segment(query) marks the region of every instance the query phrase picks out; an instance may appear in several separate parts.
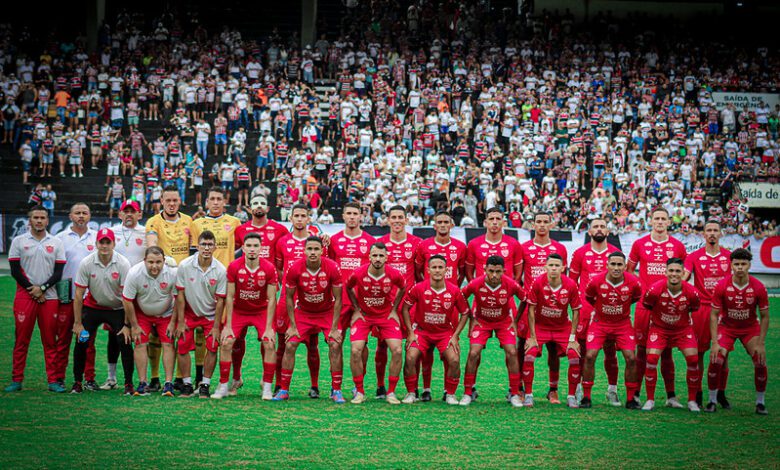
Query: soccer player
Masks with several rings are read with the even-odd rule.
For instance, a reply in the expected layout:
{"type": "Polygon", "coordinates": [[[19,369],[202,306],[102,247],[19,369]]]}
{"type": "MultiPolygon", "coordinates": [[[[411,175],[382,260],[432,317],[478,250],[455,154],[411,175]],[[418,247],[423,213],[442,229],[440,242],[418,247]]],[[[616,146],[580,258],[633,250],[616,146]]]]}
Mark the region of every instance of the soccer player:
{"type": "Polygon", "coordinates": [[[561,254],[553,253],[548,256],[546,264],[546,274],[536,278],[527,291],[529,337],[525,343],[525,363],[522,371],[525,390],[524,406],[534,406],[533,394],[534,360],[541,355],[541,346],[551,344],[556,347],[548,347],[548,354],[566,355],[569,361],[567,405],[573,409],[579,406],[574,394],[580,379],[580,356],[579,345],[576,340],[576,330],[581,303],[576,283],[562,273],[565,265],[561,254]],[[568,314],[569,307],[572,311],[571,321],[568,314]]]}
{"type": "Polygon", "coordinates": [[[83,389],[82,383],[87,353],[88,342],[81,339],[82,332],[86,331],[90,337],[94,337],[99,325],[106,324],[110,327],[110,334],[116,335],[121,357],[125,382],[124,395],[134,395],[133,382],[134,363],[132,346],[129,341],[131,337],[130,325],[123,309],[122,294],[124,283],[130,267],[128,260],[114,250],[115,238],[113,231],[103,228],[96,234],[97,250],[82,260],[75,278],[76,291],[73,304],[74,318],[73,332],[78,340],[75,344],[73,353],[74,359],[73,367],[74,383],[70,393],[82,393],[83,389]]]}
{"type": "MultiPolygon", "coordinates": [[[[639,265],[639,278],[644,292],[648,291],[653,284],[666,279],[666,261],[674,257],[685,260],[687,254],[684,244],[669,235],[668,228],[670,221],[668,211],[660,206],[651,211],[651,233],[634,241],[628,258],[627,271],[633,274],[639,265]]],[[[640,378],[644,377],[647,361],[646,342],[651,314],[640,301],[636,306],[634,314],[634,324],[637,342],[637,374],[640,378]]],[[[674,364],[670,350],[663,352],[661,359],[661,370],[667,394],[666,405],[675,408],[684,408],[676,396],[674,388],[674,364]]],[[[636,395],[638,399],[641,386],[641,381],[636,395]]]]}
{"type": "Polygon", "coordinates": [[[753,254],[744,249],[736,249],[730,256],[732,274],[719,282],[715,289],[711,299],[712,305],[710,326],[711,336],[716,339],[711,348],[708,376],[709,402],[705,408],[706,412],[715,412],[720,384],[724,383],[720,375],[729,353],[734,349],[735,342],[739,340],[752,359],[754,367],[754,380],[756,391],[756,413],[762,415],[768,414],[764,398],[768,373],[766,363],[766,339],[769,323],[769,307],[767,291],[764,285],[749,273],[753,254]],[[760,317],[755,316],[758,309],[760,317]]]}
{"type": "Polygon", "coordinates": [[[228,266],[235,258],[236,242],[235,231],[241,224],[240,220],[224,212],[226,202],[225,193],[220,187],[212,187],[208,190],[207,199],[207,214],[203,217],[197,219],[192,222],[192,241],[198,240],[199,234],[206,230],[211,231],[216,240],[216,248],[212,256],[224,266],[228,266]]]}
{"type": "MultiPolygon", "coordinates": [[[[703,370],[705,353],[710,349],[711,336],[710,331],[710,317],[713,292],[720,281],[728,277],[730,273],[730,251],[720,246],[719,242],[722,235],[720,222],[716,219],[711,219],[704,225],[704,232],[705,246],[689,254],[685,260],[685,271],[684,280],[688,281],[693,276],[694,285],[698,290],[701,301],[701,307],[693,315],[693,325],[697,340],[699,359],[699,365],[703,370]]],[[[725,409],[731,409],[725,394],[729,369],[727,362],[724,362],[719,376],[722,381],[717,387],[718,391],[717,401],[725,409]]],[[[702,395],[700,391],[697,397],[697,403],[702,406],[702,395]]]]}
{"type": "Polygon", "coordinates": [[[446,280],[447,262],[443,255],[435,254],[428,259],[428,279],[418,283],[408,291],[404,300],[402,315],[408,333],[407,340],[407,353],[404,368],[404,380],[408,391],[402,402],[410,405],[417,400],[415,391],[418,385],[418,364],[421,354],[431,355],[434,347],[438,350],[446,364],[445,379],[446,403],[450,405],[460,404],[456,394],[460,376],[460,359],[459,336],[468,321],[468,305],[458,286],[446,280]],[[416,305],[414,320],[410,317],[410,309],[416,305]]]}
{"type": "Polygon", "coordinates": [[[124,310],[135,341],[134,358],[139,378],[139,384],[135,391],[136,396],[146,396],[151,393],[147,380],[148,350],[149,334],[154,332],[162,344],[165,381],[162,391],[162,396],[174,397],[173,378],[175,354],[172,336],[174,327],[171,323],[173,313],[174,299],[177,293],[175,288],[177,269],[168,266],[165,262],[165,255],[160,247],[150,247],[145,250],[143,261],[131,267],[127,275],[122,294],[124,310]]]}
{"type": "Polygon", "coordinates": [[[342,336],[339,327],[339,316],[342,311],[342,277],[337,264],[332,260],[323,257],[323,241],[318,237],[312,236],[307,238],[305,246],[305,258],[299,260],[287,271],[285,300],[289,322],[289,327],[286,333],[286,345],[283,358],[280,388],[272,400],[280,401],[289,399],[289,389],[293,373],[296,351],[299,344],[311,335],[318,335],[321,331],[328,340],[332,384],[331,399],[337,404],[345,403],[341,390],[343,374],[342,336]]]}
{"type": "Polygon", "coordinates": [[[687,363],[688,407],[691,412],[699,412],[700,408],[696,402],[696,395],[700,386],[701,373],[699,369],[697,344],[692,325],[691,314],[700,307],[699,295],[695,288],[682,280],[684,272],[683,259],[672,257],[666,263],[666,279],[655,283],[646,291],[642,300],[643,306],[651,315],[647,332],[647,362],[645,376],[647,400],[641,409],[645,411],[654,410],[654,396],[657,380],[657,368],[661,353],[668,348],[676,347],[681,350],[687,363]]]}
{"type": "MultiPolygon", "coordinates": [[[[587,345],[588,327],[593,316],[593,307],[586,298],[585,293],[586,288],[591,280],[607,271],[609,254],[617,252],[617,248],[607,242],[608,230],[606,220],[602,218],[591,219],[588,233],[591,239],[589,243],[577,249],[573,254],[569,271],[569,277],[578,283],[582,307],[577,328],[577,339],[580,345],[582,357],[587,357],[586,349],[587,345]]],[[[621,406],[617,391],[618,365],[614,340],[610,340],[604,343],[604,366],[608,380],[607,401],[614,406],[621,406]]],[[[582,387],[577,390],[580,392],[582,387]]]]}
{"type": "Polygon", "coordinates": [[[191,377],[191,365],[190,352],[195,349],[193,329],[201,327],[205,336],[206,353],[204,360],[202,381],[198,385],[198,394],[200,398],[209,398],[210,379],[215,368],[224,302],[226,296],[227,284],[226,269],[214,256],[217,244],[215,235],[209,230],[204,230],[198,236],[198,252],[180,263],[177,270],[176,285],[178,292],[175,305],[176,325],[175,335],[178,339],[178,365],[183,375],[183,383],[180,397],[190,397],[194,393],[191,377]]]}
{"type": "Polygon", "coordinates": [[[405,280],[403,275],[394,269],[386,266],[388,254],[386,245],[381,242],[375,242],[369,250],[370,264],[356,269],[346,282],[346,288],[354,309],[351,327],[351,369],[356,390],[352,403],[359,404],[365,401],[364,379],[365,369],[362,359],[370,331],[376,330],[379,342],[386,342],[392,353],[390,368],[389,389],[385,396],[389,404],[401,404],[395,394],[395,389],[400,376],[403,361],[401,324],[398,312],[398,307],[405,293],[405,280]]]}
{"type": "MultiPolygon", "coordinates": [[[[593,317],[588,327],[586,349],[582,373],[583,397],[580,402],[580,408],[588,408],[592,406],[591,395],[595,374],[595,361],[606,340],[613,343],[622,351],[626,365],[625,371],[626,405],[627,409],[638,409],[639,405],[634,398],[638,385],[638,377],[636,376],[635,335],[631,321],[631,306],[640,300],[642,293],[639,280],[635,275],[625,272],[626,264],[625,255],[619,251],[614,251],[607,257],[607,271],[590,278],[584,291],[584,297],[593,310],[593,317]]],[[[617,400],[615,383],[614,396],[607,395],[608,402],[614,407],[617,400]]]]}
{"type": "Polygon", "coordinates": [[[516,316],[512,317],[512,311],[517,311],[516,297],[521,303],[525,301],[525,292],[511,277],[504,275],[505,258],[498,255],[492,255],[487,258],[484,274],[471,281],[463,290],[464,299],[474,295],[471,312],[472,320],[472,328],[469,336],[470,346],[464,377],[464,393],[459,404],[465,406],[472,402],[472,392],[481,353],[490,338],[494,333],[505,353],[509,379],[510,403],[516,407],[522,407],[523,403],[520,394],[521,376],[517,351],[517,333],[516,316]]]}
{"type": "MultiPolygon", "coordinates": [[[[523,260],[523,286],[527,291],[537,278],[547,273],[547,261],[550,255],[558,253],[563,263],[561,274],[565,274],[568,260],[568,255],[565,245],[550,238],[550,227],[552,223],[552,215],[546,211],[534,214],[533,225],[534,237],[530,240],[521,244],[523,260]]],[[[548,348],[549,389],[546,395],[551,404],[561,404],[558,394],[558,386],[560,370],[559,352],[554,343],[549,343],[548,348]]],[[[518,350],[528,350],[524,343],[531,333],[527,317],[527,308],[518,321],[518,350]]],[[[521,372],[525,375],[525,371],[522,369],[525,365],[525,361],[521,365],[521,372]]]]}
{"type": "Polygon", "coordinates": [[[66,260],[65,252],[61,240],[51,235],[47,230],[49,219],[47,210],[41,206],[33,206],[28,213],[29,221],[29,231],[14,238],[10,246],[8,259],[12,275],[18,284],[14,300],[13,309],[15,324],[15,336],[12,371],[12,382],[4,391],[9,392],[21,391],[29,345],[37,320],[43,346],[49,391],[60,393],[65,392],[65,388],[58,380],[56,347],[57,317],[58,306],[56,289],[50,289],[61,279],[66,260]]]}
{"type": "Polygon", "coordinates": [[[274,316],[268,312],[275,312],[278,277],[276,268],[268,261],[259,256],[262,250],[260,233],[249,233],[244,236],[242,247],[243,256],[232,262],[227,269],[227,296],[225,304],[225,323],[220,341],[220,383],[212,398],[221,399],[229,395],[228,382],[234,343],[237,338],[245,338],[249,327],[256,327],[258,339],[262,343],[263,357],[262,397],[266,401],[273,398],[272,385],[276,362],[272,321],[274,316]]]}

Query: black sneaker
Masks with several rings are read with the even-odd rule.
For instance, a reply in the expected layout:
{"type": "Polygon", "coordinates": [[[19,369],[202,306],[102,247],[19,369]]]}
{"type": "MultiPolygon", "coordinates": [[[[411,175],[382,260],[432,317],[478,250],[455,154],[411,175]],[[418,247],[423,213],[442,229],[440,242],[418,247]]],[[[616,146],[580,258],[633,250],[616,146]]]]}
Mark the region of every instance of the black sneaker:
{"type": "Polygon", "coordinates": [[[579,404],[580,409],[581,408],[591,408],[592,406],[592,402],[590,398],[583,397],[579,404]]]}
{"type": "Polygon", "coordinates": [[[281,391],[281,386],[277,384],[274,388],[274,394],[275,396],[280,389],[281,391]]]}
{"type": "Polygon", "coordinates": [[[320,393],[318,387],[310,387],[308,394],[309,398],[312,399],[319,399],[320,397],[320,393]]]}
{"type": "Polygon", "coordinates": [[[146,390],[150,393],[155,393],[160,391],[161,389],[161,383],[159,377],[156,377],[151,379],[151,380],[146,388],[146,390]]]}
{"type": "Polygon", "coordinates": [[[472,395],[471,393],[472,401],[476,401],[479,395],[476,385],[474,385],[472,389],[472,395]]]}
{"type": "Polygon", "coordinates": [[[85,390],[92,391],[100,391],[100,387],[94,380],[90,380],[85,382],[83,387],[85,390]]]}
{"type": "Polygon", "coordinates": [[[709,402],[703,409],[703,411],[709,413],[713,413],[717,411],[717,407],[716,403],[712,402],[709,402]]]}
{"type": "Polygon", "coordinates": [[[641,409],[641,404],[634,399],[632,399],[627,401],[625,407],[630,410],[637,410],[641,409]]]}
{"type": "Polygon", "coordinates": [[[376,399],[385,399],[387,394],[386,386],[382,386],[377,388],[376,393],[376,399]]]}
{"type": "Polygon", "coordinates": [[[420,401],[425,402],[429,402],[432,400],[432,396],[430,391],[423,391],[420,397],[420,401]]]}
{"type": "Polygon", "coordinates": [[[730,410],[731,406],[725,394],[725,391],[721,390],[719,390],[717,396],[717,401],[720,406],[725,410],[730,410]]]}
{"type": "Polygon", "coordinates": [[[696,403],[699,405],[700,409],[703,405],[703,393],[702,391],[698,391],[696,395],[696,403]]]}
{"type": "Polygon", "coordinates": [[[194,394],[194,389],[192,384],[183,384],[182,383],[180,396],[185,398],[192,397],[194,394]]]}
{"type": "MultiPolygon", "coordinates": [[[[182,378],[175,378],[173,383],[173,387],[175,391],[183,392],[184,383],[182,378]]],[[[190,387],[190,390],[192,390],[192,387],[190,387]]]]}
{"type": "Polygon", "coordinates": [[[209,384],[201,383],[200,383],[198,392],[199,398],[204,399],[209,399],[210,397],[210,389],[209,391],[210,386],[209,384]]]}
{"type": "Polygon", "coordinates": [[[70,392],[72,394],[81,394],[83,391],[83,387],[81,382],[74,382],[70,392]]]}
{"type": "Polygon", "coordinates": [[[446,402],[447,395],[446,391],[444,392],[443,393],[441,401],[443,402],[446,402]]]}
{"type": "Polygon", "coordinates": [[[756,414],[763,415],[768,415],[768,412],[765,405],[763,404],[756,404],[756,414]]]}
{"type": "Polygon", "coordinates": [[[124,387],[124,395],[129,396],[134,396],[135,392],[134,388],[132,384],[125,384],[124,387]]]}

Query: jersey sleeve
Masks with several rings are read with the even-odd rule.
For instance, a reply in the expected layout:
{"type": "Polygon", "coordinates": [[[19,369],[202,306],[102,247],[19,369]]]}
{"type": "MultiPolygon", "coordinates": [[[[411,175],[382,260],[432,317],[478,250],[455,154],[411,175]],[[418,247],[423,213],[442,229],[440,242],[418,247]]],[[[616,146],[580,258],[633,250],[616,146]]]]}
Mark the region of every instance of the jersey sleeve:
{"type": "Polygon", "coordinates": [[[145,231],[148,234],[152,234],[150,233],[156,234],[157,232],[157,228],[156,219],[157,218],[153,217],[148,220],[146,224],[145,231]]]}
{"type": "Polygon", "coordinates": [[[185,290],[186,282],[186,275],[184,271],[186,270],[179,268],[176,273],[176,280],[175,282],[177,291],[178,290],[185,290]]]}
{"type": "Polygon", "coordinates": [[[227,291],[227,279],[226,272],[222,271],[217,279],[217,283],[215,291],[215,295],[218,297],[225,298],[227,291]]]}
{"type": "Polygon", "coordinates": [[[652,310],[656,304],[658,299],[658,295],[655,288],[651,287],[645,294],[642,300],[643,305],[647,310],[652,310]]]}
{"type": "Polygon", "coordinates": [[[769,306],[768,295],[766,287],[762,284],[756,281],[756,288],[757,305],[759,310],[768,310],[769,306]]]}
{"type": "Polygon", "coordinates": [[[19,241],[18,243],[18,238],[14,238],[11,243],[9,250],[8,259],[10,261],[19,261],[21,258],[21,250],[19,241]]]}
{"type": "Polygon", "coordinates": [[[527,298],[526,291],[513,279],[509,279],[511,280],[512,292],[521,302],[527,302],[527,298]]]}
{"type": "Polygon", "coordinates": [[[234,267],[233,263],[232,263],[228,266],[226,275],[227,279],[227,282],[231,283],[235,283],[236,281],[236,270],[234,267]]]}
{"type": "Polygon", "coordinates": [[[339,268],[334,263],[334,265],[329,275],[330,280],[332,284],[332,287],[336,288],[340,288],[344,285],[342,273],[339,268]]]}
{"type": "Polygon", "coordinates": [[[581,297],[579,293],[578,286],[572,280],[570,283],[570,289],[572,293],[569,298],[569,306],[574,310],[578,310],[582,308],[581,297]]]}
{"type": "Polygon", "coordinates": [[[287,272],[286,283],[285,287],[289,289],[295,289],[298,283],[300,275],[299,269],[297,269],[297,265],[293,265],[287,272]]]}
{"type": "Polygon", "coordinates": [[[475,284],[475,280],[473,280],[467,284],[462,290],[462,295],[466,298],[467,298],[474,294],[474,293],[476,289],[475,284]]]}
{"type": "Polygon", "coordinates": [[[568,258],[568,252],[565,246],[566,245],[560,244],[561,254],[561,255],[563,259],[563,265],[564,269],[566,269],[569,263],[568,258]]]}
{"type": "Polygon", "coordinates": [[[406,287],[405,284],[405,277],[398,272],[395,272],[393,276],[392,281],[393,285],[395,286],[399,289],[403,289],[406,287]]]}
{"type": "Polygon", "coordinates": [[[579,250],[574,252],[569,269],[569,276],[575,281],[579,279],[579,282],[582,282],[582,279],[580,279],[581,270],[582,256],[583,251],[579,250]]]}
{"type": "MultiPolygon", "coordinates": [[[[596,284],[596,278],[587,283],[585,290],[585,300],[591,305],[595,306],[598,296],[598,290],[596,284]]],[[[640,293],[641,296],[641,290],[640,293]]]]}
{"type": "Polygon", "coordinates": [[[405,304],[411,307],[412,306],[417,302],[417,298],[418,296],[417,294],[418,290],[417,285],[408,291],[403,300],[405,304]]]}
{"type": "Polygon", "coordinates": [[[349,289],[354,288],[357,284],[357,271],[355,271],[348,277],[344,283],[344,288],[349,289]]]}
{"type": "Polygon", "coordinates": [[[66,252],[65,251],[64,244],[60,240],[54,239],[56,240],[55,255],[55,263],[59,264],[63,264],[67,262],[66,252]]]}
{"type": "Polygon", "coordinates": [[[122,297],[126,300],[131,301],[135,300],[137,293],[137,289],[135,283],[136,276],[130,275],[125,281],[122,293],[122,297]]]}
{"type": "Polygon", "coordinates": [[[514,259],[513,264],[513,266],[517,266],[523,264],[523,261],[524,257],[522,245],[518,242],[517,241],[514,245],[513,254],[514,259]]]}
{"type": "Polygon", "coordinates": [[[694,271],[694,257],[690,256],[689,256],[684,259],[684,268],[686,272],[693,273],[694,271]]]}
{"type": "Polygon", "coordinates": [[[691,295],[691,311],[698,311],[701,305],[701,301],[699,293],[697,289],[691,285],[690,287],[691,295]]]}
{"type": "Polygon", "coordinates": [[[274,265],[269,262],[267,265],[266,274],[268,284],[272,284],[278,287],[279,283],[279,274],[277,270],[274,265]]]}
{"type": "Polygon", "coordinates": [[[236,227],[233,233],[234,237],[234,247],[238,247],[242,246],[243,242],[244,231],[241,226],[237,227],[236,227]]]}
{"type": "Polygon", "coordinates": [[[632,244],[632,246],[627,260],[635,264],[639,264],[640,260],[639,252],[640,254],[639,240],[635,240],[632,244]]]}
{"type": "Polygon", "coordinates": [[[74,282],[77,287],[87,288],[89,283],[89,275],[88,268],[89,258],[85,258],[79,265],[74,282]]]}
{"type": "Polygon", "coordinates": [[[537,287],[536,289],[537,284],[538,283],[534,282],[528,287],[527,294],[527,303],[531,305],[537,305],[537,287]]]}
{"type": "Polygon", "coordinates": [[[717,284],[713,292],[711,299],[711,306],[713,309],[722,310],[723,306],[722,300],[722,296],[724,288],[724,282],[731,278],[726,278],[717,284]]]}
{"type": "Polygon", "coordinates": [[[200,235],[201,231],[201,224],[194,220],[191,224],[191,229],[190,246],[195,247],[197,246],[198,239],[200,235]]]}
{"type": "Polygon", "coordinates": [[[454,290],[456,296],[455,303],[455,307],[458,313],[461,314],[465,313],[469,308],[468,304],[465,299],[464,295],[462,293],[458,288],[454,290]]]}
{"type": "Polygon", "coordinates": [[[640,301],[642,296],[642,291],[641,286],[639,282],[635,282],[632,289],[631,293],[632,303],[635,303],[640,301]]]}
{"type": "Polygon", "coordinates": [[[465,262],[467,265],[474,266],[476,262],[475,259],[475,254],[476,248],[474,248],[473,242],[470,242],[466,249],[466,253],[465,262]]]}

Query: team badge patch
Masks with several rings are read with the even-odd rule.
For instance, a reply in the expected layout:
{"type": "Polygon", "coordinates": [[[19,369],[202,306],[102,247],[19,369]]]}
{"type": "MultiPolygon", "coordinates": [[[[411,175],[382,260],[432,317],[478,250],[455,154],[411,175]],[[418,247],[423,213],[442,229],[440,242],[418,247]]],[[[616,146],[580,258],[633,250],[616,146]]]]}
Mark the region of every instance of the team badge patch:
{"type": "Polygon", "coordinates": [[[658,338],[657,334],[651,334],[649,338],[651,342],[655,342],[658,338]]]}
{"type": "Polygon", "coordinates": [[[51,245],[47,245],[45,248],[47,253],[53,253],[54,249],[55,248],[51,245]]]}
{"type": "Polygon", "coordinates": [[[143,242],[144,241],[140,238],[136,238],[136,243],[138,246],[142,246],[143,242]]]}
{"type": "Polygon", "coordinates": [[[159,284],[162,289],[163,289],[167,288],[168,284],[169,283],[163,282],[162,282],[159,284]]]}
{"type": "Polygon", "coordinates": [[[209,282],[210,286],[215,286],[217,281],[216,279],[209,279],[209,282]]]}
{"type": "Polygon", "coordinates": [[[111,276],[113,280],[117,280],[119,277],[119,273],[117,272],[113,272],[112,271],[111,276]]]}
{"type": "Polygon", "coordinates": [[[327,279],[323,279],[319,281],[319,283],[320,287],[324,289],[325,288],[327,287],[327,279]]]}

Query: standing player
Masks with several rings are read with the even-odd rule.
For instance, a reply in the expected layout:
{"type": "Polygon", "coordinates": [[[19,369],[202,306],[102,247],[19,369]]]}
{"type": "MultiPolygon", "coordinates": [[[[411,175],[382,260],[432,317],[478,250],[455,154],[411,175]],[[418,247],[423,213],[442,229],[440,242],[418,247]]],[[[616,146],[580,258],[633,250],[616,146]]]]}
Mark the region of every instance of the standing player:
{"type": "Polygon", "coordinates": [[[275,402],[289,399],[289,389],[292,378],[297,347],[304,339],[322,332],[328,340],[332,384],[331,399],[337,404],[345,403],[341,390],[343,374],[342,336],[339,327],[339,316],[342,310],[342,278],[337,264],[332,260],[323,257],[323,244],[321,239],[313,235],[306,240],[305,251],[306,257],[296,262],[287,272],[285,301],[290,325],[286,333],[287,341],[283,358],[280,389],[273,398],[275,402]]]}
{"type": "Polygon", "coordinates": [[[470,241],[467,246],[465,267],[466,277],[469,281],[485,275],[487,259],[492,256],[499,256],[505,260],[504,265],[511,270],[509,274],[514,279],[519,282],[523,271],[523,254],[519,242],[514,238],[503,233],[504,214],[497,206],[486,211],[485,222],[486,233],[470,241]]]}
{"type": "Polygon", "coordinates": [[[87,355],[88,342],[80,340],[83,331],[87,332],[89,337],[94,337],[99,325],[106,324],[110,327],[110,334],[116,334],[121,356],[125,382],[124,395],[133,395],[133,372],[134,366],[132,346],[129,341],[131,334],[128,321],[123,308],[122,297],[123,285],[131,265],[126,258],[114,250],[115,242],[115,234],[109,229],[102,229],[96,234],[97,251],[82,260],[75,278],[76,291],[73,304],[74,320],[73,332],[79,340],[75,343],[73,368],[74,382],[70,393],[82,393],[83,389],[82,382],[87,355]]]}
{"type": "Polygon", "coordinates": [[[200,398],[209,398],[210,380],[215,367],[227,281],[225,268],[213,255],[217,247],[216,237],[211,231],[205,230],[198,235],[198,252],[182,261],[177,268],[176,286],[178,293],[175,306],[176,324],[176,336],[179,340],[177,349],[179,368],[183,375],[183,384],[181,390],[181,397],[191,397],[193,393],[190,352],[195,349],[193,330],[202,327],[205,338],[206,353],[204,360],[202,381],[198,385],[198,394],[200,398]]]}
{"type": "Polygon", "coordinates": [[[57,308],[57,290],[51,288],[61,279],[66,260],[65,253],[62,242],[47,232],[49,219],[47,210],[41,206],[35,206],[28,212],[29,222],[29,231],[14,238],[10,246],[8,258],[12,276],[18,282],[13,307],[15,326],[15,338],[13,354],[12,382],[4,391],[9,392],[21,391],[29,345],[37,320],[43,346],[49,391],[61,393],[66,390],[58,380],[56,346],[57,308]]]}
{"type": "MultiPolygon", "coordinates": [[[[625,272],[625,255],[617,250],[608,256],[608,270],[597,275],[589,280],[584,293],[585,299],[593,310],[593,317],[588,328],[586,350],[582,372],[583,397],[579,404],[582,409],[592,407],[591,395],[595,374],[595,364],[599,351],[607,341],[616,345],[622,352],[626,363],[625,374],[625,383],[627,398],[626,405],[627,409],[638,409],[639,405],[634,398],[639,379],[636,375],[635,335],[631,322],[631,306],[640,300],[642,293],[638,278],[633,274],[625,272]]],[[[612,397],[608,394],[607,398],[610,404],[614,406],[618,396],[612,397]]]]}
{"type": "MultiPolygon", "coordinates": [[[[568,260],[568,254],[564,245],[550,238],[550,227],[552,223],[551,213],[541,212],[535,214],[533,220],[534,238],[521,244],[523,260],[523,286],[527,291],[537,278],[547,273],[546,263],[550,255],[558,253],[563,263],[561,274],[565,274],[568,260]]],[[[551,343],[548,347],[549,389],[547,393],[548,400],[553,404],[560,404],[558,393],[558,386],[560,370],[560,359],[555,345],[551,343]]],[[[527,350],[525,344],[526,338],[530,337],[531,331],[528,326],[527,313],[524,313],[518,322],[518,350],[527,350]]],[[[526,365],[521,363],[521,369],[526,365]]],[[[522,370],[524,376],[526,371],[522,370]]]]}
{"type": "MultiPolygon", "coordinates": [[[[705,352],[710,349],[711,336],[710,331],[710,317],[713,292],[720,281],[729,277],[730,265],[730,251],[720,246],[719,241],[722,234],[720,222],[715,219],[707,221],[704,227],[705,246],[689,254],[685,260],[685,271],[684,280],[688,281],[693,274],[694,280],[694,285],[698,291],[701,301],[701,306],[693,315],[693,325],[698,344],[699,366],[703,370],[705,352]]],[[[729,409],[730,405],[725,395],[729,369],[727,362],[724,362],[719,376],[722,382],[717,385],[718,392],[717,401],[725,409],[729,409]]],[[[702,395],[700,391],[697,397],[697,403],[702,407],[702,395]]]]}
{"type": "Polygon", "coordinates": [[[273,398],[272,385],[276,362],[272,321],[274,316],[268,312],[275,312],[278,277],[275,267],[268,261],[259,256],[262,250],[260,233],[248,233],[243,239],[242,250],[244,255],[231,263],[227,270],[227,296],[225,306],[225,322],[220,343],[220,383],[212,398],[224,398],[229,394],[228,382],[235,338],[245,338],[250,325],[256,328],[258,340],[262,342],[263,356],[262,398],[267,401],[273,398]]]}
{"type": "MultiPolygon", "coordinates": [[[[628,272],[633,273],[639,265],[639,278],[644,292],[648,291],[653,284],[666,279],[666,261],[671,258],[676,257],[684,260],[687,254],[684,244],[669,235],[668,228],[670,221],[668,211],[660,206],[652,210],[650,215],[652,228],[651,233],[634,241],[629,256],[627,267],[628,272]]],[[[634,324],[637,342],[637,377],[644,377],[647,360],[646,344],[651,313],[641,302],[636,305],[634,316],[634,324]]],[[[662,354],[661,370],[667,394],[666,405],[675,408],[684,408],[676,396],[674,389],[674,364],[670,349],[662,354]]]]}
{"type": "Polygon", "coordinates": [[[554,253],[548,256],[546,267],[546,275],[539,276],[528,289],[528,321],[529,337],[526,341],[523,374],[525,389],[524,406],[534,406],[532,390],[534,374],[534,360],[541,355],[541,346],[552,344],[552,348],[548,346],[548,355],[566,355],[569,361],[568,374],[568,388],[567,405],[572,408],[577,408],[578,404],[574,395],[580,378],[580,356],[579,345],[576,341],[576,330],[581,304],[576,283],[562,273],[565,268],[561,254],[554,253]],[[572,311],[571,321],[567,312],[570,307],[572,311]]]}
{"type": "MultiPolygon", "coordinates": [[[[617,248],[607,242],[608,230],[606,220],[602,218],[596,218],[591,221],[588,233],[591,239],[589,243],[577,249],[573,254],[569,271],[569,277],[578,283],[582,307],[577,328],[577,339],[580,345],[582,357],[587,357],[586,349],[589,325],[593,316],[593,307],[586,298],[585,291],[591,280],[607,271],[609,254],[617,252],[617,248]]],[[[614,406],[621,406],[617,391],[618,365],[614,340],[604,343],[604,366],[608,380],[607,401],[614,406]]],[[[622,264],[625,271],[625,259],[622,264]]]]}
{"type": "Polygon", "coordinates": [[[350,339],[351,343],[351,370],[356,390],[352,403],[359,404],[365,401],[364,379],[365,369],[362,359],[370,330],[377,330],[378,342],[386,342],[392,353],[390,368],[389,389],[385,397],[390,404],[401,404],[395,395],[395,389],[400,376],[403,358],[402,347],[402,335],[398,313],[398,308],[405,292],[405,283],[404,276],[393,268],[387,267],[387,246],[381,242],[375,242],[369,250],[370,264],[356,269],[346,283],[347,292],[354,307],[350,339]]]}
{"type": "Polygon", "coordinates": [[[716,287],[713,295],[710,327],[712,337],[717,339],[712,344],[708,374],[709,402],[704,411],[711,412],[716,411],[715,401],[718,400],[719,387],[724,381],[719,377],[729,353],[733,350],[736,340],[741,341],[747,353],[751,356],[754,366],[754,380],[756,391],[756,413],[762,415],[768,414],[765,404],[765,392],[768,373],[766,363],[766,339],[769,323],[769,305],[766,287],[749,273],[753,254],[744,249],[737,249],[730,255],[732,275],[720,281],[716,287]],[[756,315],[756,310],[760,311],[760,320],[756,315]]]}
{"type": "Polygon", "coordinates": [[[485,274],[471,281],[463,290],[463,296],[467,299],[474,294],[474,299],[471,311],[472,325],[470,336],[470,346],[464,379],[464,394],[460,401],[460,405],[469,405],[472,400],[472,389],[476,379],[476,374],[482,350],[491,336],[495,334],[505,353],[509,379],[510,403],[516,407],[522,407],[523,403],[520,394],[521,375],[517,350],[517,317],[512,317],[512,311],[517,311],[516,296],[522,304],[525,300],[525,292],[512,278],[504,275],[504,257],[497,255],[491,255],[486,259],[485,274]]]}
{"type": "Polygon", "coordinates": [[[455,394],[459,383],[460,371],[459,367],[460,361],[459,336],[468,321],[468,305],[458,286],[446,280],[447,262],[443,255],[435,254],[428,259],[428,279],[417,284],[409,290],[405,298],[402,313],[404,323],[408,332],[407,343],[407,352],[404,369],[404,380],[408,391],[402,403],[410,404],[416,401],[416,391],[418,384],[418,363],[421,354],[432,355],[432,349],[436,347],[447,365],[445,373],[446,404],[457,405],[459,401],[455,394]],[[410,316],[410,309],[416,305],[414,322],[410,316]]]}
{"type": "Polygon", "coordinates": [[[657,380],[657,368],[661,353],[668,348],[676,347],[681,350],[687,363],[688,407],[691,412],[699,412],[700,408],[696,402],[696,395],[701,385],[700,381],[701,375],[698,364],[697,344],[692,325],[691,314],[701,306],[697,290],[691,285],[683,281],[684,268],[682,259],[672,257],[666,263],[666,279],[654,283],[645,293],[642,302],[644,308],[651,312],[647,334],[647,362],[645,375],[647,399],[641,410],[648,411],[654,410],[654,396],[657,380]]]}
{"type": "Polygon", "coordinates": [[[134,394],[138,396],[145,396],[152,392],[147,381],[148,348],[149,336],[153,331],[162,344],[165,381],[162,392],[163,396],[174,397],[173,378],[175,355],[172,336],[174,327],[171,323],[176,292],[175,286],[177,269],[166,265],[164,252],[158,247],[146,248],[144,259],[129,270],[122,293],[124,310],[132,331],[135,342],[134,358],[139,378],[139,384],[134,394]]]}

